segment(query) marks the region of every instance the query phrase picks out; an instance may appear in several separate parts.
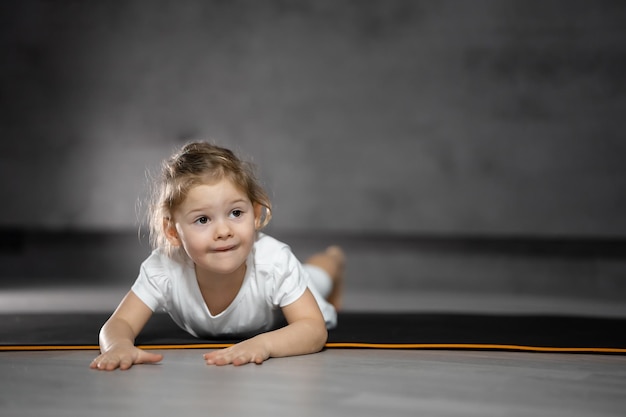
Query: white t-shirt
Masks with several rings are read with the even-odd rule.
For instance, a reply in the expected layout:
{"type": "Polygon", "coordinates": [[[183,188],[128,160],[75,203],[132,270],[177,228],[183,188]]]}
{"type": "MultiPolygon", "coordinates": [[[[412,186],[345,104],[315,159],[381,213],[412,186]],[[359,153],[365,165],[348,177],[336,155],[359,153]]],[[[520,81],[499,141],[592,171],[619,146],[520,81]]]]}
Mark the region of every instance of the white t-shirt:
{"type": "Polygon", "coordinates": [[[196,278],[193,262],[189,259],[183,262],[170,258],[157,248],[141,265],[139,276],[132,287],[132,291],[154,312],[166,311],[177,325],[196,337],[247,337],[274,329],[284,320],[281,308],[295,302],[304,292],[308,285],[311,289],[324,316],[328,328],[336,327],[337,317],[335,309],[319,295],[315,289],[310,287],[308,273],[287,245],[260,232],[247,259],[247,269],[241,288],[232,303],[223,311],[215,316],[211,314],[202,296],[196,278]]]}

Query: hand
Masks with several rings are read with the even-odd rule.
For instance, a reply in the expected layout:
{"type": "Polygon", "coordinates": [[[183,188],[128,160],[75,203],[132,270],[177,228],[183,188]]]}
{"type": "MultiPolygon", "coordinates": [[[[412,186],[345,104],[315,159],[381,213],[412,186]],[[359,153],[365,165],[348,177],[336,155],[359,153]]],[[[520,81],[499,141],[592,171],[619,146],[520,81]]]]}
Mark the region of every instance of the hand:
{"type": "Polygon", "coordinates": [[[261,364],[270,357],[270,350],[266,344],[266,339],[265,335],[260,335],[244,341],[227,348],[214,351],[203,355],[208,365],[219,365],[217,366],[232,364],[236,366],[252,363],[261,364]]]}
{"type": "Polygon", "coordinates": [[[126,370],[135,364],[154,363],[161,361],[164,355],[147,352],[134,346],[121,346],[119,347],[113,347],[106,352],[101,354],[91,362],[90,367],[92,369],[109,371],[118,368],[121,370],[126,370]]]}

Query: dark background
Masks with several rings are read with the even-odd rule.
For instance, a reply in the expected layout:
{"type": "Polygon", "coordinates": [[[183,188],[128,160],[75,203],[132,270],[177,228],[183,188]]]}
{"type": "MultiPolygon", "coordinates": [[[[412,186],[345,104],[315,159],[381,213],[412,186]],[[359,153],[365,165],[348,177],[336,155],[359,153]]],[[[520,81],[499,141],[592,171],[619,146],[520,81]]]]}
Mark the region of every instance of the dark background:
{"type": "Polygon", "coordinates": [[[345,1],[328,0],[264,1],[4,1],[0,7],[0,137],[0,234],[0,285],[35,285],[65,282],[132,281],[148,248],[141,229],[148,174],[177,146],[191,139],[209,138],[254,161],[276,205],[270,232],[290,242],[301,256],[332,241],[344,244],[350,255],[350,288],[525,292],[626,299],[626,93],[626,3],[619,1],[421,1],[399,0],[345,1]]]}

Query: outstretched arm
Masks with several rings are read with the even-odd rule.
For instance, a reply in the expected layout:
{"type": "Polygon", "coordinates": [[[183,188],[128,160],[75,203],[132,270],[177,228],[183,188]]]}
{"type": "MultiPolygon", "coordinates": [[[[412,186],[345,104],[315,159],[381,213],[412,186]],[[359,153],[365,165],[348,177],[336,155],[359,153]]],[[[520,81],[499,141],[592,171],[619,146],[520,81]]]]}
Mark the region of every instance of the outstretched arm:
{"type": "Polygon", "coordinates": [[[323,348],[328,336],[324,319],[315,299],[308,288],[303,295],[293,303],[283,308],[283,312],[288,323],[285,327],[253,337],[228,348],[211,352],[204,355],[207,364],[216,365],[225,365],[229,364],[240,365],[251,363],[259,364],[271,357],[282,357],[306,354],[318,352],[323,348]]]}
{"type": "Polygon", "coordinates": [[[90,363],[91,369],[106,370],[113,370],[117,368],[124,370],[135,364],[160,362],[163,355],[146,352],[134,346],[134,340],[153,313],[131,290],[125,297],[111,317],[103,326],[100,332],[100,344],[101,354],[90,363]]]}

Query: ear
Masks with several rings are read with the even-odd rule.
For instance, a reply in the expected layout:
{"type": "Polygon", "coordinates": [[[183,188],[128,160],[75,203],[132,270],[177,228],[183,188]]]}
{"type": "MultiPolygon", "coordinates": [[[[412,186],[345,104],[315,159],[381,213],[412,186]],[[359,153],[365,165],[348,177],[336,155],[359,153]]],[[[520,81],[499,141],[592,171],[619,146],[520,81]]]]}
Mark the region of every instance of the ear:
{"type": "Polygon", "coordinates": [[[164,233],[168,241],[172,246],[177,247],[181,245],[181,242],[177,231],[174,223],[171,219],[167,218],[163,218],[163,227],[164,233]]]}
{"type": "Polygon", "coordinates": [[[255,229],[258,230],[261,228],[261,224],[263,212],[263,207],[261,204],[255,203],[254,206],[255,225],[255,229]]]}

